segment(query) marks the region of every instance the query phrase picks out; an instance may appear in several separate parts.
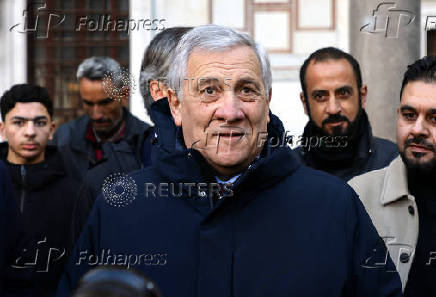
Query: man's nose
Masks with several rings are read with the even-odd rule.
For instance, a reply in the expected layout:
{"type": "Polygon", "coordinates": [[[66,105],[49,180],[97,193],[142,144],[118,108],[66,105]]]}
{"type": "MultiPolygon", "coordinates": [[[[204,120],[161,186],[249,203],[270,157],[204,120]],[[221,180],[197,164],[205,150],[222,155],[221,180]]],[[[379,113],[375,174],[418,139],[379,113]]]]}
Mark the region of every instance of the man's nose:
{"type": "Polygon", "coordinates": [[[92,120],[98,120],[102,118],[103,116],[102,110],[100,106],[97,104],[96,104],[92,107],[91,112],[91,116],[90,116],[92,120]]]}
{"type": "Polygon", "coordinates": [[[28,121],[25,130],[26,128],[25,133],[27,137],[31,137],[35,136],[36,132],[35,128],[34,123],[33,121],[28,121]]]}
{"type": "Polygon", "coordinates": [[[235,92],[228,90],[230,91],[224,91],[223,97],[221,99],[220,105],[215,114],[219,119],[229,122],[233,122],[244,119],[244,114],[241,108],[241,103],[234,93],[235,92]]]}
{"type": "Polygon", "coordinates": [[[427,125],[423,116],[421,116],[417,118],[417,119],[413,124],[412,128],[411,129],[411,134],[413,134],[415,136],[425,136],[429,133],[427,125]]]}
{"type": "Polygon", "coordinates": [[[336,99],[334,95],[332,96],[330,96],[330,97],[327,104],[327,113],[330,114],[336,114],[340,113],[341,109],[339,101],[336,99]]]}

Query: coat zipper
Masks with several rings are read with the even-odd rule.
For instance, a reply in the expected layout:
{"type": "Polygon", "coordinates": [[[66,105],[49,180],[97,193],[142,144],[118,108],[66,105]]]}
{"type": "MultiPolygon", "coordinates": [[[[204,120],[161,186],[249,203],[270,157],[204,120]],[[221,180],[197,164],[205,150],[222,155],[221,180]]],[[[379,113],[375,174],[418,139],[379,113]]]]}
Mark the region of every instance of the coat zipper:
{"type": "Polygon", "coordinates": [[[24,204],[26,192],[25,188],[26,178],[26,170],[24,165],[21,165],[20,171],[21,171],[22,188],[21,193],[20,210],[22,214],[24,210],[24,204]]]}

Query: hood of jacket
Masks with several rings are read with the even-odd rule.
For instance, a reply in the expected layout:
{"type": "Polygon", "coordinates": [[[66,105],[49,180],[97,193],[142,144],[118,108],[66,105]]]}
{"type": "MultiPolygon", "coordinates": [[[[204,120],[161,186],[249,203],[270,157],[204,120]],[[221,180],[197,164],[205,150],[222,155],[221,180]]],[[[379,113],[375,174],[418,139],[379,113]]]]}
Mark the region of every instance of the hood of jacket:
{"type": "MultiPolygon", "coordinates": [[[[181,128],[176,126],[173,120],[168,103],[167,99],[162,99],[153,103],[151,107],[151,117],[154,123],[157,137],[157,143],[153,152],[152,158],[153,162],[152,167],[154,171],[158,173],[162,180],[169,182],[180,183],[201,183],[216,182],[215,177],[215,172],[198,150],[186,147],[184,142],[181,128]]],[[[259,157],[255,159],[241,175],[232,187],[236,191],[251,188],[268,187],[289,175],[300,166],[299,162],[293,157],[292,152],[286,143],[277,146],[269,145],[269,141],[274,138],[282,139],[285,132],[283,125],[279,118],[274,115],[270,112],[270,121],[267,128],[267,140],[259,157]]],[[[270,141],[274,143],[277,141],[270,141]]]]}
{"type": "Polygon", "coordinates": [[[47,145],[45,153],[45,158],[43,162],[36,164],[26,165],[12,164],[7,161],[8,147],[8,142],[0,143],[0,158],[7,164],[11,178],[15,188],[30,190],[34,190],[44,188],[55,180],[66,175],[63,161],[55,146],[47,145]]]}

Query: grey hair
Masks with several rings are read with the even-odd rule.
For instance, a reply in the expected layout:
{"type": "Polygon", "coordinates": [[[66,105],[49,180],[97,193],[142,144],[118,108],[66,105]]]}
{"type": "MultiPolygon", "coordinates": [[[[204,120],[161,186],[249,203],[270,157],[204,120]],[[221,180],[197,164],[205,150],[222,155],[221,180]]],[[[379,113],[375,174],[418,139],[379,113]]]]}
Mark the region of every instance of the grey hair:
{"type": "Polygon", "coordinates": [[[174,49],[177,45],[183,35],[188,31],[192,29],[192,27],[172,27],[164,30],[155,36],[144,53],[139,79],[140,92],[144,100],[144,105],[147,111],[150,112],[150,107],[154,100],[151,96],[149,85],[150,81],[157,80],[167,86],[168,86],[167,76],[170,63],[170,56],[174,49]]]}
{"type": "Polygon", "coordinates": [[[202,50],[214,52],[226,51],[238,46],[248,46],[255,52],[260,64],[262,76],[267,98],[268,98],[272,83],[272,77],[270,63],[266,51],[261,45],[257,43],[247,34],[238,32],[228,27],[216,25],[203,25],[195,28],[186,33],[181,39],[173,54],[169,69],[169,85],[176,93],[181,101],[183,96],[181,84],[186,76],[186,71],[189,55],[197,50],[202,50]]]}
{"type": "Polygon", "coordinates": [[[97,57],[93,56],[84,60],[78,67],[77,74],[77,79],[79,82],[81,78],[86,78],[92,80],[102,80],[108,76],[115,78],[114,84],[119,87],[123,85],[121,73],[121,68],[119,63],[113,59],[109,57],[97,57]]]}

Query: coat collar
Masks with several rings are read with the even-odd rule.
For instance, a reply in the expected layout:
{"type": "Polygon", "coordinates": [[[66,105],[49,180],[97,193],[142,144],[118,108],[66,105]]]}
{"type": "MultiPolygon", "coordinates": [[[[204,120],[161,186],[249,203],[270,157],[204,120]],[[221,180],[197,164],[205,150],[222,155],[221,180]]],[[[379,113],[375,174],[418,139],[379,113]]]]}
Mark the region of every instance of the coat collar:
{"type": "Polygon", "coordinates": [[[387,168],[384,178],[382,194],[380,199],[382,204],[385,205],[387,204],[403,198],[405,196],[410,196],[408,188],[406,168],[400,156],[393,160],[387,168]]]}

